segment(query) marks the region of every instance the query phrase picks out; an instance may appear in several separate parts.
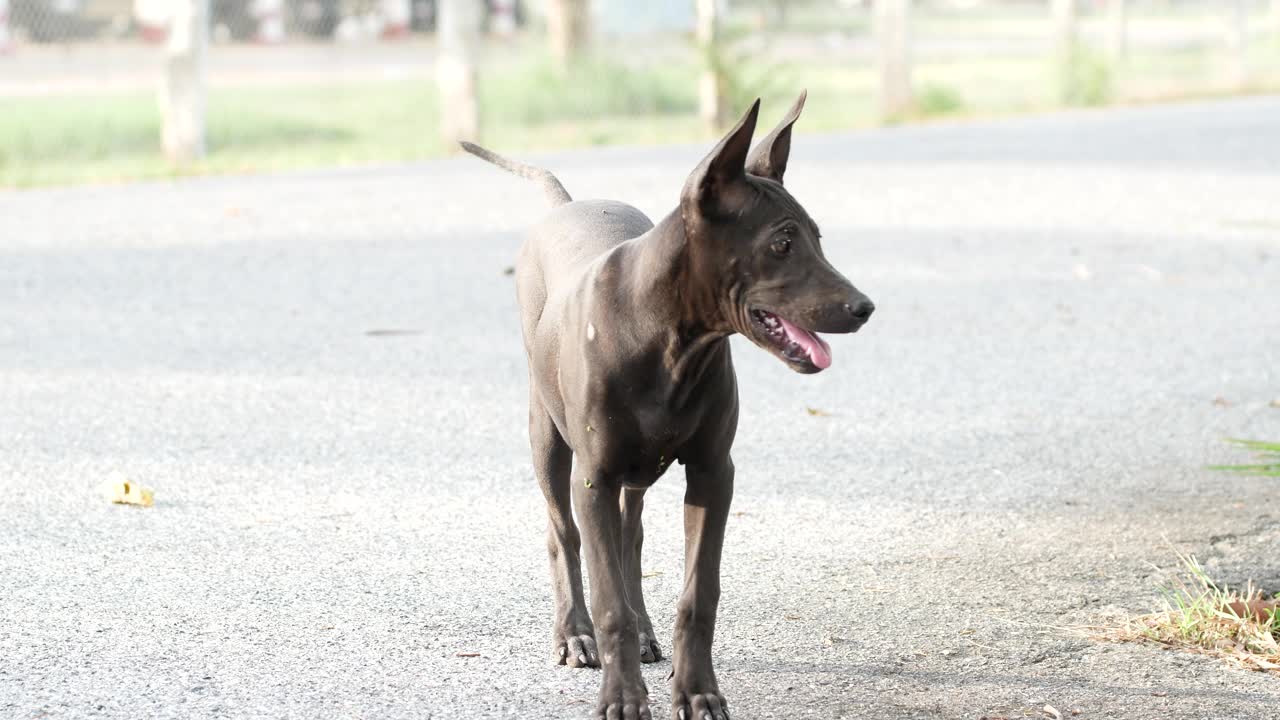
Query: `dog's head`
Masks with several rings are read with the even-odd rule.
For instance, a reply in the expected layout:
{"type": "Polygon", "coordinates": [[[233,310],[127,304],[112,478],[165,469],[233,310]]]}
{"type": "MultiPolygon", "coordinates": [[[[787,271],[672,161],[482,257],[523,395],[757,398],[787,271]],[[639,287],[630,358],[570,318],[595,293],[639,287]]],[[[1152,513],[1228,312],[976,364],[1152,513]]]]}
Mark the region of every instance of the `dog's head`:
{"type": "Polygon", "coordinates": [[[803,93],[781,123],[751,151],[751,142],[759,111],[759,100],[688,177],[681,198],[681,213],[688,242],[689,271],[709,294],[690,298],[706,322],[742,334],[781,359],[796,372],[816,373],[831,365],[831,349],[818,333],[856,333],[874,311],[874,304],[827,261],[823,253],[817,226],[783,184],[791,143],[791,130],[806,101],[803,93]]]}

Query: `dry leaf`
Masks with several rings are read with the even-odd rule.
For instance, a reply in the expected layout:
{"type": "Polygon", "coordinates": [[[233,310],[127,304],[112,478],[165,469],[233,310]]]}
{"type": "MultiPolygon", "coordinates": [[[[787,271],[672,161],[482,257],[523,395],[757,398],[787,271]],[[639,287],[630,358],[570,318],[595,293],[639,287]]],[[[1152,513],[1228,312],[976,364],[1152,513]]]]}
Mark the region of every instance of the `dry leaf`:
{"type": "Polygon", "coordinates": [[[806,411],[810,416],[821,417],[825,417],[831,414],[821,409],[810,407],[806,407],[806,411]]]}
{"type": "Polygon", "coordinates": [[[135,505],[143,507],[152,507],[154,500],[154,492],[152,488],[146,487],[129,479],[121,473],[117,472],[102,484],[102,493],[111,503],[135,505]]]}
{"type": "Polygon", "coordinates": [[[1060,712],[1052,706],[1046,704],[1043,709],[1043,712],[1054,720],[1061,720],[1062,717],[1060,712]]]}

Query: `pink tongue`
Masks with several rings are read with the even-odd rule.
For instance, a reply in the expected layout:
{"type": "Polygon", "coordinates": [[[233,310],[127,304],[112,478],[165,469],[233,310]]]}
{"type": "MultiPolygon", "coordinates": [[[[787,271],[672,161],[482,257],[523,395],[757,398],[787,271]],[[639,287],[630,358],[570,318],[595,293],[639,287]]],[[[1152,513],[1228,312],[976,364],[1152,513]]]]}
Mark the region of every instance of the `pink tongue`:
{"type": "Polygon", "coordinates": [[[829,345],[821,338],[815,334],[795,326],[780,316],[777,316],[788,336],[806,351],[814,365],[820,369],[825,369],[831,365],[832,359],[829,345]]]}

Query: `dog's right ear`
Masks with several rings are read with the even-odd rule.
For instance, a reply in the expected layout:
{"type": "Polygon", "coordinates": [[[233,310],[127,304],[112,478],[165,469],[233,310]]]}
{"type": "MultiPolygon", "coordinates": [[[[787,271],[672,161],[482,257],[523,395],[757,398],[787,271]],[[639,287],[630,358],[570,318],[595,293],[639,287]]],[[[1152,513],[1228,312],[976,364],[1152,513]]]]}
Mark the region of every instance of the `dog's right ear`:
{"type": "Polygon", "coordinates": [[[807,90],[801,92],[797,100],[775,129],[761,140],[746,162],[747,171],[755,176],[770,178],[781,183],[785,173],[791,147],[792,128],[799,117],[804,106],[807,95],[807,90]]]}
{"type": "Polygon", "coordinates": [[[745,166],[758,116],[760,101],[758,98],[746,113],[689,176],[682,194],[682,203],[693,203],[705,217],[722,217],[736,212],[744,207],[749,198],[750,189],[747,183],[745,166]]]}

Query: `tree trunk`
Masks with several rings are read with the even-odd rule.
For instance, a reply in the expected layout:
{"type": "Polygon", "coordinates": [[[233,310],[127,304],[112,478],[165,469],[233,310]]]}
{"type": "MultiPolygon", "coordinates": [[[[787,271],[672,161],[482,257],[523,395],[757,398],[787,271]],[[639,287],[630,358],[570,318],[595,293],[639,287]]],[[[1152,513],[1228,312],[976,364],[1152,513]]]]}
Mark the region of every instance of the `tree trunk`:
{"type": "Polygon", "coordinates": [[[1110,0],[1110,32],[1109,43],[1112,60],[1118,65],[1125,61],[1128,51],[1128,40],[1127,35],[1128,23],[1127,0],[1110,0]]]}
{"type": "Polygon", "coordinates": [[[718,0],[696,0],[697,23],[696,28],[696,38],[703,57],[703,68],[699,78],[699,116],[713,134],[723,127],[726,121],[726,104],[724,96],[724,79],[722,73],[719,42],[719,15],[718,0]]]}
{"type": "Polygon", "coordinates": [[[479,106],[477,94],[477,73],[475,60],[479,38],[480,17],[480,3],[475,0],[440,0],[437,24],[438,44],[437,80],[440,94],[441,132],[446,151],[455,151],[460,140],[479,140],[479,106]]]}
{"type": "Polygon", "coordinates": [[[911,0],[875,0],[874,28],[878,42],[879,112],[881,121],[891,121],[899,118],[911,111],[913,104],[910,19],[911,0]]]}
{"type": "Polygon", "coordinates": [[[205,125],[206,95],[206,60],[208,37],[208,0],[174,0],[172,18],[165,51],[164,75],[160,92],[160,105],[162,120],[162,144],[165,155],[171,163],[180,165],[204,158],[206,150],[205,125]]]}
{"type": "Polygon", "coordinates": [[[563,71],[567,71],[580,53],[585,49],[590,33],[590,0],[547,0],[547,17],[549,38],[553,57],[563,71]]]}

